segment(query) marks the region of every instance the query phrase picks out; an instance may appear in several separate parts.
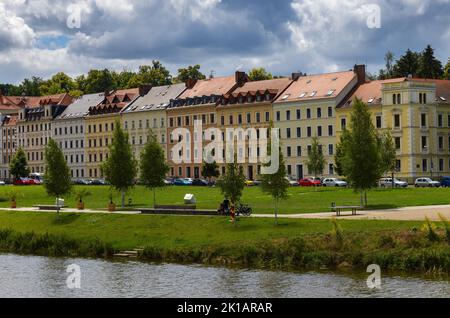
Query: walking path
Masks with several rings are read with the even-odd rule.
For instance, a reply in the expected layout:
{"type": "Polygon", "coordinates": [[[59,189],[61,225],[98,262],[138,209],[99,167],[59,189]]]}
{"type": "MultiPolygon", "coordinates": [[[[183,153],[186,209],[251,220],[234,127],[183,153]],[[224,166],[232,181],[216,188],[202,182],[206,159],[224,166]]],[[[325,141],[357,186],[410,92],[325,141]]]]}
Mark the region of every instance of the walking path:
{"type": "MultiPolygon", "coordinates": [[[[433,206],[411,207],[384,210],[362,211],[358,211],[357,216],[348,215],[348,212],[343,213],[338,219],[374,220],[388,220],[411,221],[423,221],[427,217],[433,221],[440,221],[439,214],[450,220],[450,205],[444,205],[440,206],[433,206]]],[[[308,219],[329,219],[337,216],[335,213],[329,212],[327,213],[295,214],[289,215],[280,215],[279,218],[308,219]]],[[[252,217],[268,218],[269,217],[273,218],[275,215],[268,215],[256,214],[252,217]]]]}
{"type": "MultiPolygon", "coordinates": [[[[440,221],[439,214],[450,220],[450,205],[444,205],[440,206],[433,206],[411,207],[384,210],[364,211],[359,211],[356,216],[348,215],[346,211],[339,219],[370,220],[388,220],[411,221],[422,221],[427,217],[433,221],[440,221]]],[[[280,214],[279,217],[289,219],[329,219],[337,216],[336,214],[331,212],[327,212],[325,213],[291,214],[280,214]]],[[[121,211],[111,212],[95,210],[86,210],[80,211],[76,209],[70,209],[67,208],[60,210],[64,213],[75,213],[110,214],[133,215],[142,214],[138,211],[121,211]]],[[[36,208],[21,208],[13,209],[1,208],[2,211],[23,212],[32,212],[55,213],[55,211],[41,211],[36,208]]],[[[274,218],[274,214],[253,214],[252,217],[259,218],[274,218]]]]}

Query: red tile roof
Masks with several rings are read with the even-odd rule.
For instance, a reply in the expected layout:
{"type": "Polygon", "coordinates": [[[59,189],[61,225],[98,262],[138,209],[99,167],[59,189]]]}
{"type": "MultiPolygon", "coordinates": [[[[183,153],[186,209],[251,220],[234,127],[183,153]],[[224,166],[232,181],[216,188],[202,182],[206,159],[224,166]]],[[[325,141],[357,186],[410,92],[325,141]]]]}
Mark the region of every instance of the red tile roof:
{"type": "Polygon", "coordinates": [[[24,107],[33,108],[51,104],[52,105],[59,105],[66,106],[70,104],[73,100],[71,96],[67,94],[55,94],[57,95],[41,96],[5,96],[0,95],[0,110],[18,110],[24,107]]]}
{"type": "Polygon", "coordinates": [[[139,88],[135,88],[131,89],[119,90],[114,91],[105,97],[102,102],[98,105],[94,106],[90,108],[91,115],[102,113],[118,112],[125,107],[130,103],[138,96],[139,92],[139,88]]]}
{"type": "Polygon", "coordinates": [[[322,99],[327,98],[333,98],[337,96],[353,81],[357,79],[357,74],[353,71],[347,71],[345,72],[341,72],[322,74],[303,76],[296,81],[294,81],[284,93],[277,99],[276,103],[322,99]]]}
{"type": "Polygon", "coordinates": [[[178,99],[182,99],[199,97],[215,95],[223,95],[228,93],[236,84],[236,77],[234,76],[212,78],[212,79],[199,80],[192,89],[187,89],[183,94],[178,97],[178,99]]]}

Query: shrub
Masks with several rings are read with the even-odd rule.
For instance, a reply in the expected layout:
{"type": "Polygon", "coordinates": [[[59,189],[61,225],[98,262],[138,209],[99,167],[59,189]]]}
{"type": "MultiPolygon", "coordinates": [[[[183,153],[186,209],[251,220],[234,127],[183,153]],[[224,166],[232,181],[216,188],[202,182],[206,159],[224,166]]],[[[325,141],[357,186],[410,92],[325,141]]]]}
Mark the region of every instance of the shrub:
{"type": "Polygon", "coordinates": [[[450,222],[441,214],[439,214],[439,217],[443,223],[445,228],[446,236],[446,240],[450,245],[450,222]]]}
{"type": "Polygon", "coordinates": [[[435,224],[432,223],[428,217],[426,218],[426,222],[423,226],[422,229],[426,234],[427,239],[431,242],[436,242],[440,241],[439,235],[437,233],[435,224]]]}

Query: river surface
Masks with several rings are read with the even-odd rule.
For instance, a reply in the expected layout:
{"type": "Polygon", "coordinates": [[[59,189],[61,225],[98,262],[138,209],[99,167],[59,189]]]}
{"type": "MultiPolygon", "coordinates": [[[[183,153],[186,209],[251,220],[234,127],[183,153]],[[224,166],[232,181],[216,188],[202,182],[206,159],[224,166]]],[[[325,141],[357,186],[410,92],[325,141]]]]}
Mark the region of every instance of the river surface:
{"type": "MultiPolygon", "coordinates": [[[[446,278],[432,278],[397,276],[393,275],[382,277],[380,290],[371,290],[367,287],[366,280],[369,274],[362,273],[355,275],[313,272],[301,273],[277,272],[166,264],[153,264],[137,262],[114,262],[99,260],[8,255],[0,255],[0,297],[31,297],[44,298],[65,297],[111,297],[116,298],[129,297],[167,297],[186,298],[195,297],[232,298],[249,298],[336,297],[441,297],[450,298],[450,281],[446,278]],[[71,289],[67,287],[67,280],[70,275],[66,269],[73,263],[80,267],[80,289],[71,289]]],[[[70,280],[73,284],[77,280],[70,280]]]]}

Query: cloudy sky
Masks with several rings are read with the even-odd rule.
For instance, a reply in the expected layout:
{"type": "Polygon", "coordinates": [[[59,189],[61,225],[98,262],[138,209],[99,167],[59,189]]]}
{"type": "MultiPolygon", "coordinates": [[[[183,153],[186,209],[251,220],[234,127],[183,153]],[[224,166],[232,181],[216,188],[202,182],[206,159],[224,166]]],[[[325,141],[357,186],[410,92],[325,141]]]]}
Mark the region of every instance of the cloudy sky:
{"type": "Polygon", "coordinates": [[[25,77],[36,76],[47,77],[62,70],[73,76],[87,72],[90,68],[133,69],[154,59],[160,60],[175,74],[178,67],[201,63],[203,72],[207,74],[213,71],[216,76],[230,74],[237,69],[247,70],[257,66],[263,66],[276,75],[286,75],[296,71],[315,73],[350,69],[356,63],[366,63],[370,72],[377,72],[382,65],[385,51],[392,50],[397,58],[408,48],[421,51],[428,43],[436,49],[436,55],[444,62],[450,55],[450,0],[224,0],[0,0],[0,83],[18,83],[25,77]],[[381,15],[378,20],[377,7],[381,15]]]}

